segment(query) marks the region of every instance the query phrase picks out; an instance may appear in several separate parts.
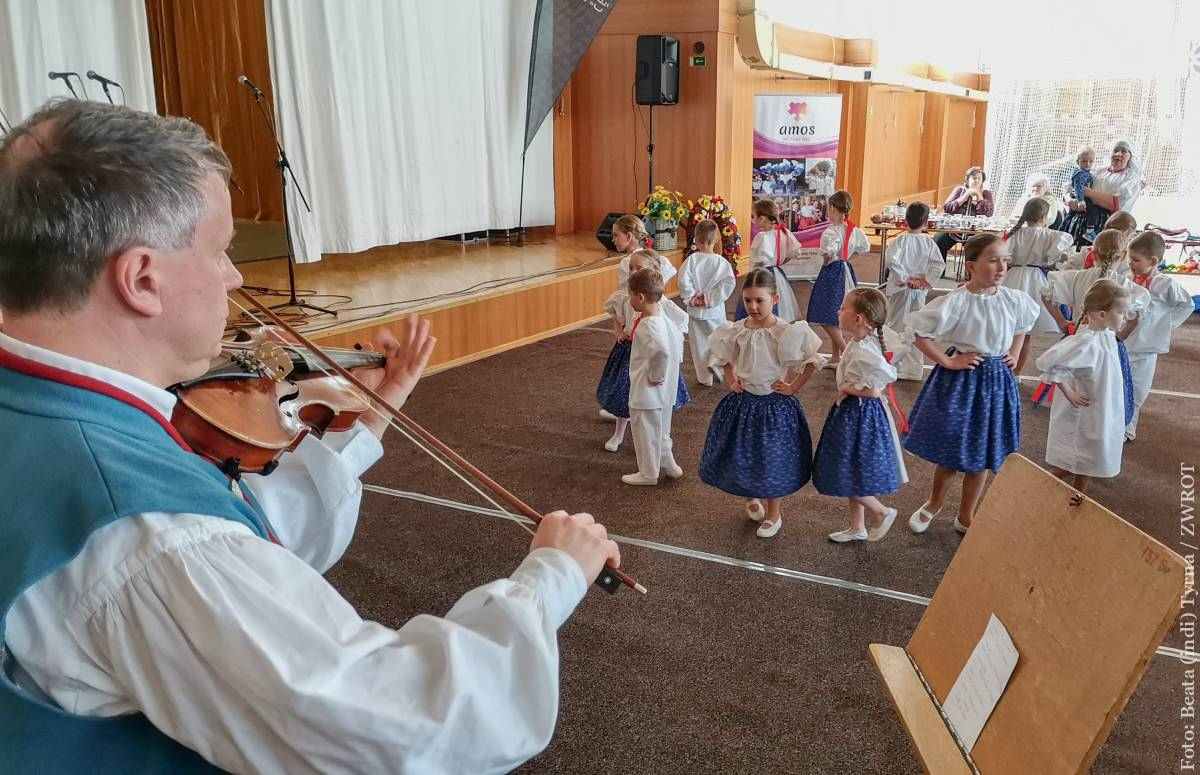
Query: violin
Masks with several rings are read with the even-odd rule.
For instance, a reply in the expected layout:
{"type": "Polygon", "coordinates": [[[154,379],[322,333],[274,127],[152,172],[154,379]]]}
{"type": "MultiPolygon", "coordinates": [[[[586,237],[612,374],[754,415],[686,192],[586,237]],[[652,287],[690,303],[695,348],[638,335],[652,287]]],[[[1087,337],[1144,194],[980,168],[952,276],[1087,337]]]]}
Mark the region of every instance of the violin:
{"type": "MultiPolygon", "coordinates": [[[[481,486],[528,521],[539,523],[543,516],[363,383],[350,369],[385,366],[385,357],[369,351],[319,348],[243,288],[236,293],[287,335],[286,339],[268,327],[222,346],[222,354],[203,376],[169,388],[178,397],[171,422],[196,453],[214,463],[233,480],[245,473],[270,474],[277,466],[280,455],[297,447],[306,435],[349,429],[367,411],[387,416],[389,424],[482,495],[481,486]]],[[[612,594],[624,586],[646,595],[646,588],[621,569],[606,565],[593,583],[612,594]]],[[[504,512],[515,521],[521,522],[512,512],[504,512]]]]}
{"type": "MultiPolygon", "coordinates": [[[[269,339],[270,330],[243,337],[248,341],[225,343],[219,356],[203,376],[171,387],[177,399],[171,422],[196,453],[218,466],[229,477],[235,479],[246,473],[271,474],[283,453],[294,450],[307,435],[323,436],[325,432],[349,430],[371,407],[352,384],[339,374],[329,374],[300,347],[269,339]]],[[[366,351],[325,349],[345,369],[384,366],[383,356],[366,351]]]]}

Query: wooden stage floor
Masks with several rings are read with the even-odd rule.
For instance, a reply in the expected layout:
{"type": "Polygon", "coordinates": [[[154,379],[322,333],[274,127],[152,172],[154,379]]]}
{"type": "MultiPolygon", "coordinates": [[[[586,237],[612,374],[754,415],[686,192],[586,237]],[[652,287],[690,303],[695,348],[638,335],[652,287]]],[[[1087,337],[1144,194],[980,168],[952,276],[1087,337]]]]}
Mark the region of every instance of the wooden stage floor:
{"type": "MultiPolygon", "coordinates": [[[[304,301],[337,311],[337,317],[309,313],[285,316],[318,341],[335,347],[369,342],[375,331],[415,311],[431,320],[438,343],[431,365],[436,369],[448,368],[550,336],[601,319],[603,302],[615,288],[618,257],[605,249],[592,234],[580,233],[555,237],[548,229],[530,233],[522,245],[482,242],[471,244],[435,241],[380,247],[363,253],[325,256],[320,262],[296,266],[296,284],[304,301]]],[[[246,288],[274,288],[284,295],[265,294],[259,297],[268,304],[286,301],[287,265],[283,258],[238,264],[246,288]]],[[[683,258],[679,250],[667,255],[678,265],[683,258]]]]}

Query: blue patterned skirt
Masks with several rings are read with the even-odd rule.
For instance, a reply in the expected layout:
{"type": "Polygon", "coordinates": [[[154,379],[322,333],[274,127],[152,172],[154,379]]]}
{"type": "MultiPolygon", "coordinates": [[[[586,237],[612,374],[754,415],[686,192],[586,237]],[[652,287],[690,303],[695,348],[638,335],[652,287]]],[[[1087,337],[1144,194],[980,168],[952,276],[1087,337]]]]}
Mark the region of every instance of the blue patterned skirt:
{"type": "Polygon", "coordinates": [[[812,442],[805,415],[797,398],[776,393],[761,396],[745,392],[730,392],[718,404],[710,423],[699,469],[701,481],[732,495],[747,498],[777,498],[796,492],[810,480],[812,465],[812,442]]]}
{"type": "Polygon", "coordinates": [[[812,483],[820,494],[841,497],[885,495],[896,492],[902,484],[897,451],[885,405],[881,399],[848,396],[831,408],[824,425],[814,458],[812,483]]]}
{"type": "Polygon", "coordinates": [[[1019,448],[1021,423],[1019,394],[1015,377],[999,356],[985,357],[974,370],[949,370],[936,365],[917,398],[909,415],[910,431],[904,442],[905,449],[926,460],[952,470],[973,473],[989,469],[997,472],[1007,455],[1019,448]]]}
{"type": "MultiPolygon", "coordinates": [[[[607,360],[596,391],[597,401],[603,409],[620,418],[629,418],[630,368],[631,341],[615,342],[607,360]]],[[[674,410],[678,410],[691,400],[681,372],[678,381],[677,393],[674,410]]]]}
{"type": "Polygon", "coordinates": [[[1122,374],[1124,405],[1124,417],[1126,426],[1132,421],[1135,407],[1132,374],[1128,352],[1124,341],[1118,340],[1117,345],[1120,366],[1122,374]]]}
{"type": "Polygon", "coordinates": [[[837,260],[828,262],[820,271],[812,289],[806,318],[808,323],[834,326],[838,326],[838,312],[843,302],[847,284],[847,271],[852,285],[857,285],[857,280],[853,268],[848,261],[837,260]]]}

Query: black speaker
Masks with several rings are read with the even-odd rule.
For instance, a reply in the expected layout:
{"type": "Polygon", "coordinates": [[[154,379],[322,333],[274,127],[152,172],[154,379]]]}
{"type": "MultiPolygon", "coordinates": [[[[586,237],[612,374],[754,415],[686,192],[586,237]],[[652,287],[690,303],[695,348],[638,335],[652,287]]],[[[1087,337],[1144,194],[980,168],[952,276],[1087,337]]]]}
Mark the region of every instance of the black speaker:
{"type": "Polygon", "coordinates": [[[619,252],[613,240],[613,227],[617,220],[623,217],[624,213],[609,213],[601,224],[597,229],[596,236],[599,242],[612,252],[619,252]]]}
{"type": "Polygon", "coordinates": [[[637,37],[636,48],[635,87],[636,103],[640,105],[672,105],[678,103],[679,93],[679,41],[675,38],[668,36],[642,35],[637,37]]]}

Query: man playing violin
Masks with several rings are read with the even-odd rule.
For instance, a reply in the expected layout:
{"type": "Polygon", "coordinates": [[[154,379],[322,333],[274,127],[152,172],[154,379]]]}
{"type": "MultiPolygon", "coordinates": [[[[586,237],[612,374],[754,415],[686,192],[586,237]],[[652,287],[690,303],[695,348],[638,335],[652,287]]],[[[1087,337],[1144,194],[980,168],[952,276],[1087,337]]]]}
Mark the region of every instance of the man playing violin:
{"type": "MultiPolygon", "coordinates": [[[[233,234],[226,155],[189,121],[88,102],[50,103],[7,136],[0,146],[0,426],[0,492],[0,645],[0,772],[187,771],[217,768],[241,772],[489,772],[510,770],[548,744],[558,712],[558,631],[606,562],[620,563],[617,547],[589,515],[555,512],[540,523],[529,554],[511,576],[471,591],[443,618],[418,616],[396,631],[362,619],[320,574],[338,560],[353,535],[361,497],[360,476],[382,455],[383,419],[360,423],[349,431],[305,438],[271,475],[233,481],[189,450],[169,421],[176,398],[165,387],[202,375],[220,348],[231,292],[242,280],[226,254],[233,234]]],[[[417,384],[435,343],[427,323],[412,319],[377,342],[387,364],[365,376],[383,399],[400,406],[417,384]]]]}

